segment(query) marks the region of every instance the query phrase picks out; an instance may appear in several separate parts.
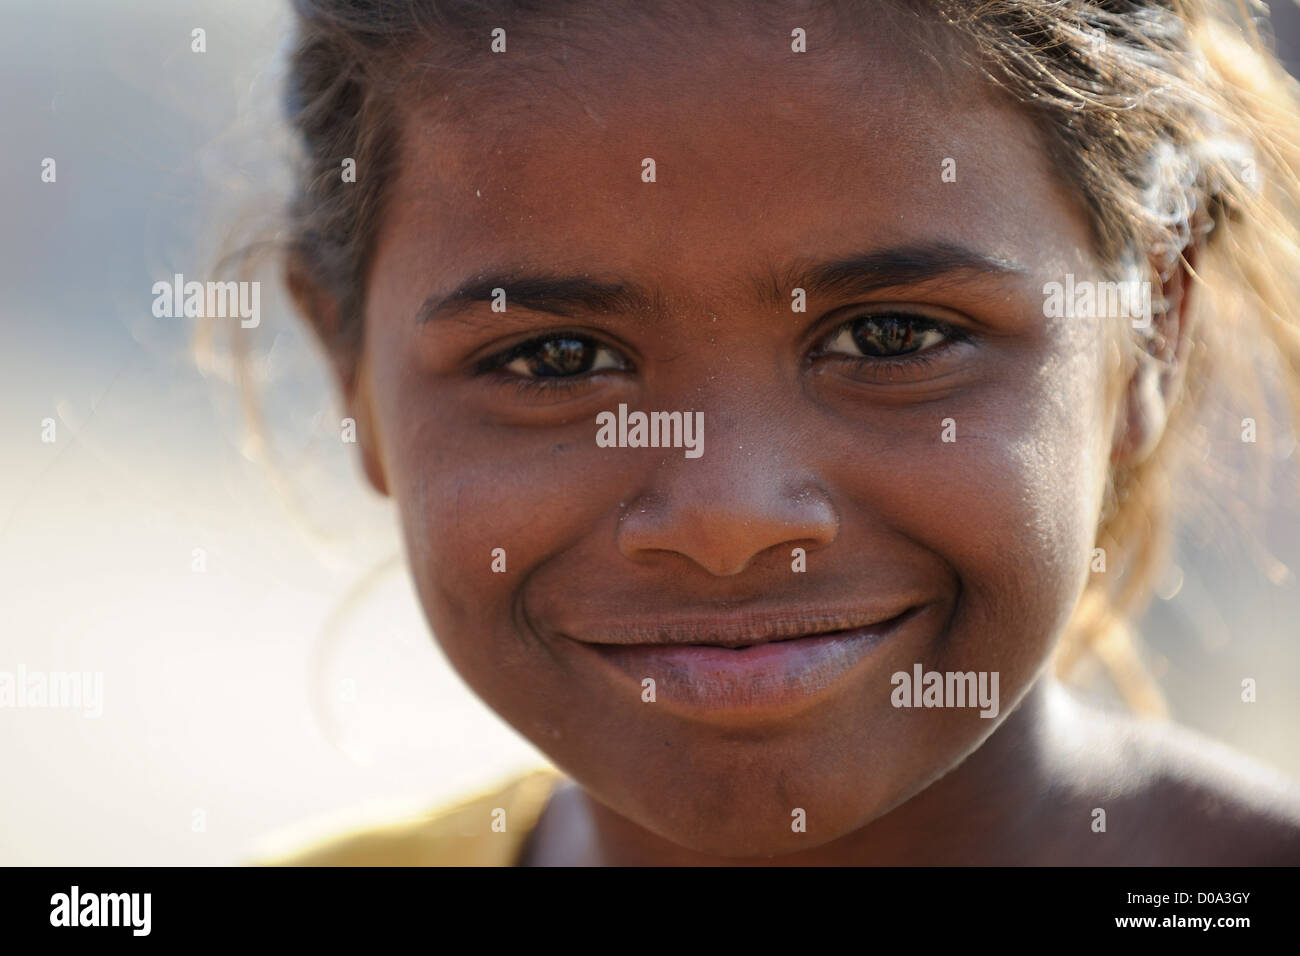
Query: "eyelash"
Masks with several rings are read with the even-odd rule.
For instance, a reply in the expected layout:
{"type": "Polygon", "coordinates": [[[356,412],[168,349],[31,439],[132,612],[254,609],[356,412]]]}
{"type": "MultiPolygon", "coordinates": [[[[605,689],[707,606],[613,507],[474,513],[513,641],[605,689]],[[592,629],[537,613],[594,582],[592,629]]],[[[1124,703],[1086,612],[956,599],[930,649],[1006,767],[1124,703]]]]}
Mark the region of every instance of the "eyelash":
{"type": "MultiPolygon", "coordinates": [[[[907,368],[922,368],[936,362],[940,354],[954,344],[969,340],[970,334],[945,323],[920,314],[898,311],[882,311],[857,316],[840,324],[821,340],[822,344],[812,357],[833,357],[849,361],[858,367],[852,377],[863,380],[907,368]],[[833,341],[856,323],[877,318],[898,318],[905,321],[914,333],[938,331],[946,340],[930,347],[892,357],[854,356],[825,350],[826,344],[833,341]]],[[[588,334],[561,330],[527,340],[483,360],[474,367],[477,375],[494,376],[496,384],[512,387],[520,397],[550,396],[566,397],[585,387],[592,376],[592,370],[572,376],[541,376],[531,377],[503,372],[504,367],[516,359],[527,355],[545,343],[559,339],[571,339],[582,342],[591,348],[613,352],[613,348],[600,342],[588,334]]]]}
{"type": "Polygon", "coordinates": [[[540,396],[568,397],[583,387],[588,379],[588,372],[580,376],[558,377],[553,379],[516,376],[500,380],[501,385],[512,385],[517,396],[525,398],[540,396]]]}

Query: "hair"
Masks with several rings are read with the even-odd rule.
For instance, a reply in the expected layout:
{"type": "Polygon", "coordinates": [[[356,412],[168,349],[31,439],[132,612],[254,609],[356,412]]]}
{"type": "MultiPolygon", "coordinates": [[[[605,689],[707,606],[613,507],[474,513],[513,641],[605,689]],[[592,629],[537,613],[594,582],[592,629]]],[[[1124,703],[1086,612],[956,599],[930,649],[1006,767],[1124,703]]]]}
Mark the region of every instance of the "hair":
{"type": "MultiPolygon", "coordinates": [[[[945,30],[967,63],[1017,102],[1039,129],[1049,155],[1088,215],[1094,251],[1107,266],[1144,269],[1156,289],[1172,267],[1187,268],[1194,288],[1182,385],[1155,450],[1137,462],[1112,466],[1097,534],[1107,573],[1092,574],[1054,660],[1055,672],[1067,678],[1090,653],[1101,661],[1124,700],[1137,712],[1159,713],[1164,704],[1139,659],[1128,624],[1150,598],[1170,547],[1177,475],[1211,444],[1210,397],[1221,391],[1235,420],[1244,408],[1261,417],[1270,405],[1264,385],[1280,381],[1287,418],[1300,421],[1300,177],[1300,89],[1275,56],[1262,2],[1197,0],[895,0],[890,8],[923,37],[945,30]]],[[[417,83],[423,97],[437,89],[455,110],[465,84],[492,82],[485,54],[489,30],[503,22],[544,30],[563,21],[614,19],[611,10],[535,0],[294,0],[297,31],[285,101],[286,114],[303,147],[285,257],[285,278],[345,383],[353,381],[362,347],[367,271],[400,141],[398,96],[417,83]],[[357,162],[356,183],[342,182],[339,163],[348,156],[357,162]]],[[[1126,331],[1122,359],[1129,371],[1143,350],[1164,358],[1162,316],[1147,335],[1126,331]]],[[[1256,557],[1275,584],[1288,572],[1256,544],[1256,557]]],[[[847,18],[873,4],[843,0],[826,4],[847,18]]],[[[1118,403],[1126,375],[1114,378],[1111,397],[1118,403]]]]}

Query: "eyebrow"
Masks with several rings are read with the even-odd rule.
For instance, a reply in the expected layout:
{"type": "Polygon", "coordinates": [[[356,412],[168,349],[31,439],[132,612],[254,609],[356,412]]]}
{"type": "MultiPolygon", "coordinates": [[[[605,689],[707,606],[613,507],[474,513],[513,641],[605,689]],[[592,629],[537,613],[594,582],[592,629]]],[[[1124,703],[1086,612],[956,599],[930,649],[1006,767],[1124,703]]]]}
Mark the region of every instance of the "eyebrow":
{"type": "Polygon", "coordinates": [[[793,288],[803,288],[808,298],[846,298],[867,295],[882,289],[909,286],[939,280],[978,277],[1006,278],[1028,274],[1030,270],[1019,261],[991,255],[949,241],[934,241],[872,251],[828,261],[793,265],[782,272],[773,271],[756,287],[760,297],[771,305],[788,305],[793,288]]]}
{"type": "MultiPolygon", "coordinates": [[[[1010,277],[1029,273],[1027,267],[1017,261],[980,252],[952,242],[935,241],[867,252],[826,261],[794,264],[781,271],[774,269],[753,284],[765,304],[786,305],[793,289],[802,287],[809,298],[850,297],[866,295],[879,290],[965,276],[1010,277]]],[[[654,312],[660,309],[661,296],[639,284],[622,280],[598,281],[587,275],[569,276],[511,270],[479,275],[462,283],[449,294],[429,296],[415,313],[419,324],[455,316],[479,302],[491,302],[496,289],[505,289],[508,304],[567,317],[582,313],[654,312]]]]}
{"type": "Polygon", "coordinates": [[[492,302],[495,289],[505,289],[507,304],[568,317],[581,313],[646,312],[656,309],[656,297],[649,291],[633,283],[623,281],[601,282],[586,276],[567,276],[525,273],[514,270],[495,274],[482,274],[463,283],[446,296],[430,296],[416,312],[416,321],[421,324],[438,319],[452,318],[478,302],[492,302]]]}

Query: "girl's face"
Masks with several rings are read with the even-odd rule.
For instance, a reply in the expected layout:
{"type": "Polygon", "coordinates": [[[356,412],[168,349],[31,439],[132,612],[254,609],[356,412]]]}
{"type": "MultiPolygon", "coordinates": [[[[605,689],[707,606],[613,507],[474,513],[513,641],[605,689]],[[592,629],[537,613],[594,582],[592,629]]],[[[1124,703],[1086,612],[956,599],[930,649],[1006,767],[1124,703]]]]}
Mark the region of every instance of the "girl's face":
{"type": "Polygon", "coordinates": [[[883,20],[854,41],[810,29],[809,53],[791,53],[788,25],[740,27],[657,43],[573,44],[566,67],[540,67],[520,37],[502,63],[529,58],[529,80],[459,93],[474,100],[453,118],[440,101],[411,103],[370,274],[363,373],[354,396],[371,476],[400,506],[410,564],[429,621],[448,657],[475,692],[604,805],[662,837],[700,851],[739,857],[807,849],[849,834],[916,793],[971,753],[1029,690],[1085,585],[1116,418],[1104,399],[1110,349],[1097,321],[1045,318],[1043,284],[1096,273],[1084,215],[1052,168],[1030,121],[970,77],[942,78],[883,20]],[[997,716],[975,707],[896,707],[895,672],[997,672],[997,716]],[[702,413],[702,455],[686,447],[602,447],[598,414],[702,413]]]}

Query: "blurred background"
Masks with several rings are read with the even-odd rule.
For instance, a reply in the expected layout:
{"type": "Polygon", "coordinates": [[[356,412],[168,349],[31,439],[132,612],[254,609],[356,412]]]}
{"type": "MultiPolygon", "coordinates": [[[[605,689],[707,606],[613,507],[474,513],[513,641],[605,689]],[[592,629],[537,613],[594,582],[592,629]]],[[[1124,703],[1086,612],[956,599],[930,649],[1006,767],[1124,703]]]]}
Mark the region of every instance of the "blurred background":
{"type": "MultiPolygon", "coordinates": [[[[0,39],[0,230],[0,397],[0,671],[102,673],[102,717],[76,709],[0,708],[0,863],[100,865],[232,864],[268,847],[271,833],[298,839],[397,809],[432,805],[546,759],[480,703],[453,673],[431,637],[404,569],[394,510],[365,486],[351,446],[339,441],[339,412],[317,346],[290,316],[278,284],[263,278],[260,327],[247,335],[269,445],[249,440],[224,337],[201,362],[191,352],[198,319],[154,318],[152,284],[178,273],[203,282],[223,248],[269,233],[287,188],[288,136],[277,125],[288,2],[136,0],[3,0],[0,39]],[[190,51],[195,27],[206,31],[206,53],[190,51]],[[45,158],[56,159],[55,182],[40,179],[45,158]]],[[[1158,598],[1141,623],[1147,663],[1162,685],[1172,717],[1299,777],[1300,669],[1300,522],[1294,454],[1278,452],[1275,505],[1252,513],[1272,554],[1294,573],[1271,577],[1222,523],[1184,533],[1158,598]],[[1258,681],[1258,703],[1239,700],[1243,677],[1258,681]]],[[[1289,1],[1272,4],[1280,54],[1294,72],[1300,69],[1300,11],[1289,1]]],[[[1215,455],[1235,470],[1243,445],[1228,435],[1215,455]]]]}

